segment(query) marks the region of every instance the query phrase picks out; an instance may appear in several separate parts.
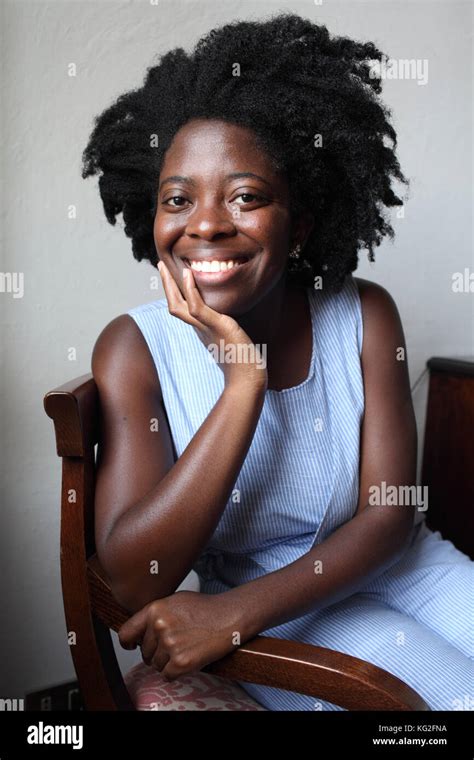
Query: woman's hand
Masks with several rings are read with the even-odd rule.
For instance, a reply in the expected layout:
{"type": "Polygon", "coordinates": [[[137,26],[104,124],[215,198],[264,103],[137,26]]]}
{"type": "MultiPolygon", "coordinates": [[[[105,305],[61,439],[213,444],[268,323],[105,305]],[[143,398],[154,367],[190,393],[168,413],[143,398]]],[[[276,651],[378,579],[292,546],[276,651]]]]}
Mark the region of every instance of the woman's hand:
{"type": "MultiPolygon", "coordinates": [[[[183,269],[183,286],[185,298],[181,293],[174,279],[165,264],[160,261],[158,266],[162,279],[170,314],[195,327],[199,337],[209,351],[213,347],[229,349],[228,357],[233,346],[248,346],[239,353],[246,361],[217,361],[218,366],[222,369],[226,385],[235,384],[240,385],[247,384],[259,390],[266,390],[268,379],[266,368],[258,349],[247,334],[233,318],[215,311],[205,304],[196,286],[191,268],[183,269]]],[[[239,356],[237,348],[234,355],[239,356]]]]}
{"type": "Polygon", "coordinates": [[[166,679],[173,680],[180,676],[200,670],[209,663],[219,659],[240,645],[239,621],[235,603],[231,603],[232,597],[226,598],[226,593],[211,595],[187,591],[179,591],[167,597],[151,602],[129,619],[118,631],[120,645],[126,649],[133,649],[140,643],[143,660],[146,664],[159,670],[166,679]]]}

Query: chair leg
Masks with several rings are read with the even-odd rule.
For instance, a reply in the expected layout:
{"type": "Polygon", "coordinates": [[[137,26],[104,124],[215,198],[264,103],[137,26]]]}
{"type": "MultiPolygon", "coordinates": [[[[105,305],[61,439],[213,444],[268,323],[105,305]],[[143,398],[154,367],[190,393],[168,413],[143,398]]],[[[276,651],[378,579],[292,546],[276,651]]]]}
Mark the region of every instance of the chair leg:
{"type": "Polygon", "coordinates": [[[90,622],[82,619],[78,637],[77,644],[70,647],[73,662],[85,708],[89,711],[134,711],[135,707],[127,691],[117,659],[110,630],[94,616],[90,622]]]}
{"type": "Polygon", "coordinates": [[[71,644],[70,649],[86,710],[99,711],[135,710],[134,706],[126,689],[117,660],[110,631],[93,612],[89,587],[85,541],[80,538],[88,534],[92,541],[92,532],[85,529],[85,523],[92,513],[83,505],[92,503],[93,483],[92,452],[86,457],[63,457],[63,475],[61,521],[61,575],[64,606],[68,635],[74,633],[75,643],[71,644]],[[69,504],[69,495],[72,491],[77,500],[69,504]]]}
{"type": "MultiPolygon", "coordinates": [[[[93,621],[96,639],[98,648],[102,656],[103,670],[112,702],[112,706],[106,709],[125,711],[134,711],[135,707],[131,699],[125,684],[116,655],[110,629],[94,616],[93,621]]],[[[93,707],[89,709],[102,709],[104,708],[93,707]]]]}

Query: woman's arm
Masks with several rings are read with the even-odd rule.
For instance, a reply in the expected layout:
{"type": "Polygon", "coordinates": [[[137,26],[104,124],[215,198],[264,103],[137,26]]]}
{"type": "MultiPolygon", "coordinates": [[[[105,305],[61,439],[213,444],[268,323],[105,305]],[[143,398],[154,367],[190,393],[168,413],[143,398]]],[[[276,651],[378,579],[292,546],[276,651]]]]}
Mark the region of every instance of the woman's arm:
{"type": "Polygon", "coordinates": [[[359,279],[364,329],[362,364],[365,393],[365,412],[361,435],[360,492],[357,512],[354,518],[340,527],[324,541],[291,565],[227,592],[241,608],[241,633],[245,640],[265,629],[299,616],[312,609],[327,606],[355,592],[397,559],[403,551],[413,525],[414,506],[369,505],[370,488],[385,482],[387,486],[414,486],[416,482],[417,434],[409,382],[404,335],[397,308],[392,298],[381,286],[359,279]]]}
{"type": "MultiPolygon", "coordinates": [[[[266,387],[266,369],[232,365],[224,368],[225,388],[213,409],[175,464],[170,433],[163,406],[156,368],[143,336],[131,317],[123,314],[110,323],[98,338],[92,355],[92,370],[100,394],[102,434],[95,493],[96,543],[99,559],[110,578],[114,596],[130,611],[136,611],[151,601],[172,594],[187,575],[213,533],[229,498],[253,437],[263,404],[266,387]]],[[[204,339],[215,342],[250,342],[248,337],[233,320],[207,308],[189,283],[186,303],[173,283],[164,276],[170,311],[203,328],[197,317],[206,324],[204,339]]]]}

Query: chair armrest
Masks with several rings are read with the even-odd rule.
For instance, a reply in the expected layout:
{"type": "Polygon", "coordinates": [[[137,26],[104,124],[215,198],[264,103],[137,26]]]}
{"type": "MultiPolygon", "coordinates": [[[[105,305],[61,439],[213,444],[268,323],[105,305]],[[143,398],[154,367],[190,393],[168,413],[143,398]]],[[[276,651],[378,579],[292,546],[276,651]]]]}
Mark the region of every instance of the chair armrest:
{"type": "Polygon", "coordinates": [[[48,416],[53,419],[56,437],[57,454],[61,457],[84,457],[88,451],[95,445],[99,437],[99,399],[97,387],[92,374],[88,373],[70,381],[47,393],[43,399],[44,408],[48,416]]]}
{"type": "MultiPolygon", "coordinates": [[[[304,694],[329,701],[351,710],[428,710],[426,703],[414,690],[399,679],[380,668],[357,658],[335,651],[299,642],[261,636],[257,636],[223,658],[205,667],[203,671],[229,679],[265,685],[304,694]]],[[[117,631],[130,615],[113,597],[108,579],[96,555],[88,559],[88,577],[94,613],[110,628],[117,631]]]]}
{"type": "Polygon", "coordinates": [[[402,681],[388,672],[361,659],[332,650],[305,643],[270,637],[258,636],[223,658],[207,666],[203,670],[229,679],[261,684],[303,694],[325,700],[350,710],[429,710],[428,706],[414,690],[402,681]]]}
{"type": "Polygon", "coordinates": [[[87,560],[87,570],[88,582],[91,599],[91,604],[94,614],[106,625],[112,630],[117,632],[122,625],[130,618],[130,613],[117,602],[112,593],[110,582],[98,558],[96,553],[87,560]]]}

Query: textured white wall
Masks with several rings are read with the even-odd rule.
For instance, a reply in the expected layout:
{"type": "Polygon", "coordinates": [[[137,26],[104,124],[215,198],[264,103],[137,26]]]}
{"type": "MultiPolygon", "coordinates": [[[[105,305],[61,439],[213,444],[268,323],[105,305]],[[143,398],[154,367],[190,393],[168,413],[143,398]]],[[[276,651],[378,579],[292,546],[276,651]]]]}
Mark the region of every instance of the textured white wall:
{"type": "MultiPolygon", "coordinates": [[[[151,267],[132,258],[129,242],[119,225],[113,229],[104,218],[94,180],[82,181],[79,163],[95,116],[124,91],[141,84],[145,69],[158,54],[178,45],[188,47],[208,29],[233,19],[263,16],[285,8],[326,23],[332,32],[375,41],[390,57],[429,59],[429,82],[423,86],[414,81],[386,81],[385,99],[394,109],[401,165],[413,184],[404,219],[394,219],[397,242],[383,244],[375,266],[362,261],[358,274],[386,285],[398,303],[406,333],[412,382],[418,377],[430,355],[455,356],[472,354],[472,295],[451,292],[451,274],[472,266],[471,86],[470,51],[471,9],[469,3],[395,2],[286,2],[161,0],[155,5],[146,0],[85,2],[7,1],[2,4],[2,177],[5,181],[2,202],[3,258],[1,272],[24,272],[24,298],[14,299],[10,293],[0,293],[0,307],[4,316],[1,412],[3,453],[2,550],[1,697],[22,696],[25,691],[73,678],[62,610],[59,569],[59,503],[60,461],[56,458],[52,424],[41,408],[45,391],[90,370],[91,349],[98,334],[108,321],[135,305],[163,295],[149,289],[151,267]],[[77,206],[77,219],[68,219],[68,204],[77,206]],[[77,64],[77,77],[66,75],[69,63],[77,64]],[[77,350],[76,361],[67,359],[70,346],[77,350]]],[[[423,384],[415,397],[422,435],[425,397],[423,384]]],[[[121,653],[124,667],[137,660],[137,653],[121,653]]]]}

